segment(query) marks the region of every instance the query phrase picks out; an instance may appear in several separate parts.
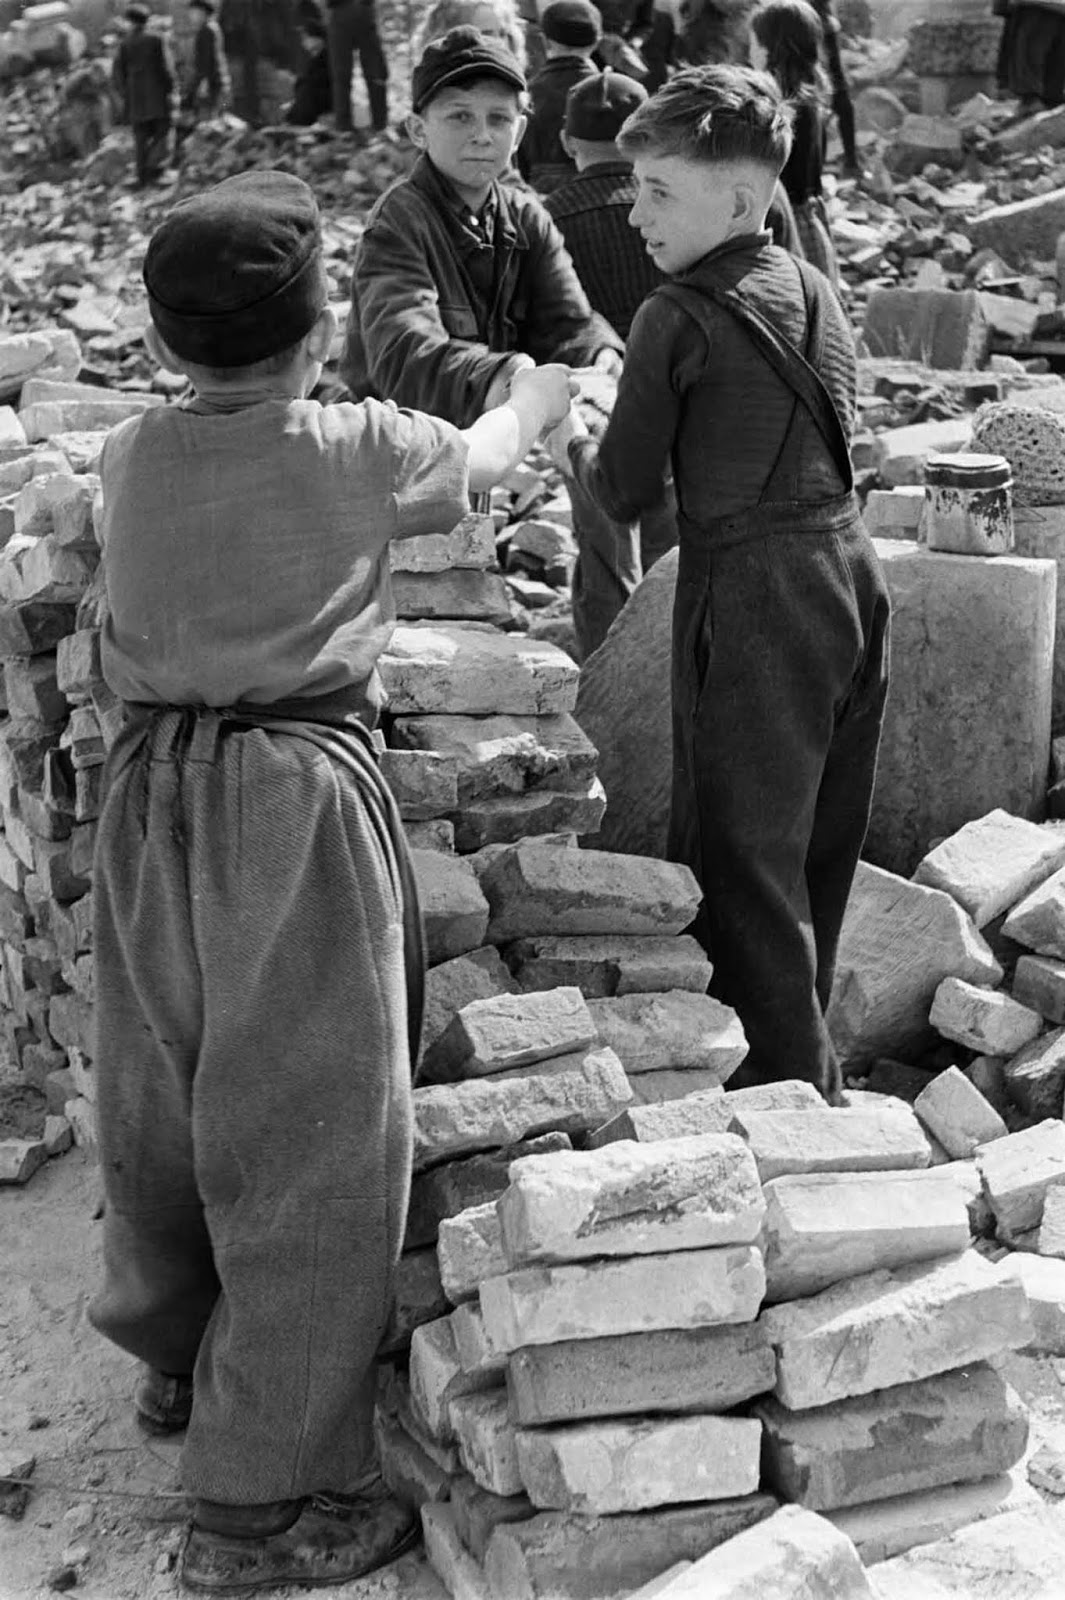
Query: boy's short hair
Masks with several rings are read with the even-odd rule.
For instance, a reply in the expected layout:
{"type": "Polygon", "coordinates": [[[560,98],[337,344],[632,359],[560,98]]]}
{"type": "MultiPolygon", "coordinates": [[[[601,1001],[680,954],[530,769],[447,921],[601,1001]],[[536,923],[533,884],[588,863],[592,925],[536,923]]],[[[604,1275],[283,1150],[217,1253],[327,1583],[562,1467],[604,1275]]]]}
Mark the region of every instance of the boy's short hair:
{"type": "Polygon", "coordinates": [[[618,136],[617,143],[624,156],[678,156],[694,162],[721,165],[744,161],[762,165],[779,175],[791,150],[793,115],[771,75],[736,65],[713,65],[687,69],[677,74],[627,119],[618,136]]]}
{"type": "Polygon", "coordinates": [[[242,173],[173,208],[150,239],[143,270],[152,320],[162,340],[179,360],[210,370],[246,368],[292,350],[308,334],[328,302],[328,283],[322,256],[320,214],[312,191],[301,179],[276,171],[242,173]]]}
{"type": "Polygon", "coordinates": [[[217,9],[216,0],[190,0],[190,9],[194,8],[198,8],[208,15],[214,15],[217,9]]]}
{"type": "Polygon", "coordinates": [[[444,88],[466,85],[483,80],[498,80],[514,90],[517,96],[523,96],[528,88],[522,67],[506,45],[468,26],[455,28],[427,45],[412,74],[412,111],[419,115],[444,88]]]}

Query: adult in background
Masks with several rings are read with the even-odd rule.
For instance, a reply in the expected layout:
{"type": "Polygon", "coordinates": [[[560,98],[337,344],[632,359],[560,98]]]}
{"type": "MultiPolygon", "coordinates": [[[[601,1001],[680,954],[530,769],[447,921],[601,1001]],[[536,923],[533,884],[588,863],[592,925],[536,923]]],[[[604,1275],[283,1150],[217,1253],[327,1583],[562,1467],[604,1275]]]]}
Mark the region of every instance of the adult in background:
{"type": "Polygon", "coordinates": [[[1060,105],[1065,99],[1065,10],[1008,0],[998,60],[997,76],[1001,89],[1021,100],[1021,111],[1026,114],[1060,105]]]}
{"type": "Polygon", "coordinates": [[[191,0],[190,13],[197,26],[193,41],[193,58],[183,98],[183,108],[195,114],[201,107],[210,116],[216,116],[227,107],[230,93],[230,76],[223,38],[216,16],[217,0],[191,0]]]}
{"type": "Polygon", "coordinates": [[[125,17],[130,29],[120,43],[115,60],[113,80],[121,109],[121,120],[130,124],[134,138],[136,186],[142,188],[160,177],[169,161],[177,96],[177,81],[169,39],[148,29],[150,13],[146,5],[135,3],[126,8],[125,17]]]}
{"type": "Polygon", "coordinates": [[[326,21],[334,116],[338,131],[354,132],[351,105],[351,84],[354,59],[357,52],[367,89],[373,130],[378,133],[385,131],[388,124],[387,85],[387,66],[378,31],[374,0],[326,0],[326,21]]]}
{"type": "Polygon", "coordinates": [[[515,0],[436,0],[429,10],[418,36],[415,54],[418,59],[426,45],[448,33],[452,28],[462,26],[473,27],[487,37],[498,39],[509,48],[524,70],[526,63],[525,28],[515,0]]]}

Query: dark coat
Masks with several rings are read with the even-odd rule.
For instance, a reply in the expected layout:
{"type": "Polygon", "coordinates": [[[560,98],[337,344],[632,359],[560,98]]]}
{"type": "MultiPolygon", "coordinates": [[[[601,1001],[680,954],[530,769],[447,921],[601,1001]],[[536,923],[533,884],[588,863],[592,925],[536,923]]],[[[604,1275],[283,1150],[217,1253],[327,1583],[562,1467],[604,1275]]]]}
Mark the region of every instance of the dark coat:
{"type": "Polygon", "coordinates": [[[230,92],[230,76],[221,27],[215,19],[209,17],[195,33],[193,48],[193,59],[185,98],[188,105],[194,104],[201,89],[205,90],[206,102],[213,108],[218,108],[227,100],[230,92]]]}
{"type": "Polygon", "coordinates": [[[132,123],[157,121],[171,117],[175,108],[176,77],[169,39],[145,28],[136,28],[120,42],[114,65],[114,84],[121,101],[125,119],[132,123]]]}
{"type": "Polygon", "coordinates": [[[557,230],[537,198],[505,181],[494,184],[495,245],[484,244],[463,220],[461,203],[424,154],[408,176],[398,181],[376,204],[354,254],[352,307],[340,372],[356,399],[372,394],[443,417],[464,428],[482,412],[489,387],[512,353],[524,352],[538,362],[560,362],[579,367],[589,365],[601,350],[622,348],[612,327],[592,311],[557,230]],[[487,297],[478,286],[481,265],[489,265],[495,293],[487,297]],[[494,249],[494,262],[480,259],[494,249]]]}
{"type": "Polygon", "coordinates": [[[576,169],[562,146],[560,137],[565,121],[566,99],[570,89],[587,78],[598,76],[598,70],[591,61],[576,55],[567,55],[549,59],[530,82],[531,110],[529,124],[519,149],[518,157],[521,170],[535,184],[540,168],[568,168],[571,175],[575,175],[576,169]]]}

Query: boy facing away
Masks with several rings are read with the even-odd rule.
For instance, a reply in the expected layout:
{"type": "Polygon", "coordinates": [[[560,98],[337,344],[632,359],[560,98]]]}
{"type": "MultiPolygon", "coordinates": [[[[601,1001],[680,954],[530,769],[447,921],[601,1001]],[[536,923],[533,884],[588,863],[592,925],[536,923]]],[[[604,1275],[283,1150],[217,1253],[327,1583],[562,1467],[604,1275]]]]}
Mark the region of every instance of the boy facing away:
{"type": "Polygon", "coordinates": [[[588,0],[555,0],[543,10],[540,19],[546,55],[544,66],[529,80],[530,106],[529,124],[518,155],[521,171],[541,194],[548,194],[574,176],[573,160],[562,139],[568,93],[576,84],[596,76],[598,69],[591,59],[601,39],[601,21],[597,8],[588,0]]]}
{"type": "MultiPolygon", "coordinates": [[[[521,68],[503,44],[462,26],[427,46],[413,76],[411,136],[422,153],[410,174],[399,181],[377,202],[354,254],[352,304],[340,373],[355,397],[373,394],[431,411],[463,427],[504,397],[515,374],[542,361],[620,370],[621,341],[607,322],[592,311],[557,230],[535,196],[503,179],[524,130],[525,81],[521,68]]],[[[639,534],[633,526],[618,529],[577,485],[572,485],[573,528],[579,551],[573,583],[573,610],[579,649],[585,655],[599,644],[641,575],[639,534]]]]}
{"type": "Polygon", "coordinates": [[[679,563],[673,623],[673,779],[669,854],[693,867],[706,897],[696,929],[715,962],[712,991],[738,1011],[751,1048],[732,1085],[799,1077],[815,1082],[830,1101],[838,1097],[841,1074],[824,1022],[843,914],[867,824],[887,682],[889,607],[885,583],[854,498],[849,443],[855,411],[855,357],[849,329],[827,279],[771,243],[764,219],[789,147],[789,113],[773,80],[748,68],[717,66],[683,71],[627,120],[618,145],[633,161],[640,194],[630,216],[656,266],[675,281],[653,292],[634,319],[614,413],[598,447],[571,420],[554,439],[555,452],[610,515],[625,521],[656,500],[665,463],[671,459],[679,504],[679,563]]]}
{"type": "Polygon", "coordinates": [[[388,541],[448,529],[528,448],[544,425],[564,418],[573,384],[559,366],[516,375],[509,402],[460,432],[449,423],[373,401],[324,407],[309,399],[337,326],[328,304],[317,204],[300,179],[267,171],[234,178],[176,208],[152,237],[145,264],[154,358],[191,380],[196,397],[113,430],[102,455],[103,559],[110,610],[102,642],[103,675],[126,706],[126,724],[111,752],[96,846],[95,899],[100,1145],[105,1195],[105,1280],[90,1313],[95,1327],[146,1364],[136,1409],[153,1431],[186,1431],[180,1478],[196,1509],[180,1570],[185,1586],[214,1593],[345,1582],[386,1563],[415,1541],[415,1519],[381,1484],[372,1435],[375,1366],[406,1222],[412,1143],[411,1080],[421,1016],[421,938],[410,860],[397,814],[368,742],[382,694],[375,665],[395,625],[388,575],[388,541]]]}

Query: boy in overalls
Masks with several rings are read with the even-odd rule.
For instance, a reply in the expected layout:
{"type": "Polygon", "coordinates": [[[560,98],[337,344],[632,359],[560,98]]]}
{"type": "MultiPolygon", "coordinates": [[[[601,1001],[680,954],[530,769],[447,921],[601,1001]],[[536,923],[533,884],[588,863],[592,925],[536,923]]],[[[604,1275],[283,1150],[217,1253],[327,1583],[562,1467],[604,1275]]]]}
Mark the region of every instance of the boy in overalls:
{"type": "Polygon", "coordinates": [[[848,444],[855,413],[855,356],[849,327],[825,277],[771,243],[764,220],[790,141],[789,113],[772,79],[746,68],[718,66],[683,71],[626,121],[617,142],[633,163],[640,191],[630,216],[656,266],[675,281],[655,290],[633,320],[614,414],[598,447],[571,421],[556,434],[555,453],[610,517],[626,523],[654,503],[671,460],[679,505],[679,556],[672,679],[674,750],[670,855],[692,866],[705,894],[698,932],[715,962],[712,991],[738,1011],[751,1049],[731,1085],[804,1077],[838,1100],[841,1074],[825,1023],[841,923],[868,820],[887,679],[889,607],[885,583],[855,499],[848,444]]]}
{"type": "Polygon", "coordinates": [[[446,530],[525,453],[543,426],[563,419],[573,385],[559,366],[516,374],[509,400],[465,429],[380,402],[323,406],[309,399],[334,336],[316,203],[304,182],[276,171],[236,176],[176,208],[152,236],[145,262],[152,356],[192,382],[194,398],[123,423],[108,436],[102,457],[103,561],[110,611],[101,642],[104,678],[126,705],[126,723],[111,752],[94,859],[94,934],[105,1279],[89,1315],[97,1329],[146,1364],[136,1409],[154,1431],[186,1431],[180,1476],[195,1512],[180,1571],[187,1587],[213,1592],[343,1583],[388,1562],[415,1541],[416,1520],[381,1484],[371,1428],[375,1366],[406,1222],[412,1139],[411,1081],[421,1017],[421,931],[408,849],[369,739],[383,695],[376,664],[395,627],[387,564],[389,540],[446,530]]]}

